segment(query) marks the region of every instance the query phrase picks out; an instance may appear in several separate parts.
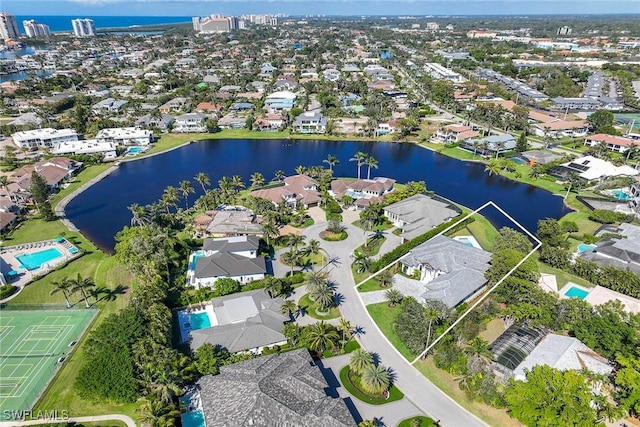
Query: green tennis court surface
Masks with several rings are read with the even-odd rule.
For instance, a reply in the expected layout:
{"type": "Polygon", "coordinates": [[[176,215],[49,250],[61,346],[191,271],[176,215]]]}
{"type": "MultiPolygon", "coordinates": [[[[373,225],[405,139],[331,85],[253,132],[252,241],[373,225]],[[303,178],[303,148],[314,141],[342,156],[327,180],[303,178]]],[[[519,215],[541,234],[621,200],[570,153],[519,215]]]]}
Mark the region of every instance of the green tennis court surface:
{"type": "Polygon", "coordinates": [[[74,347],[69,345],[80,338],[83,332],[97,312],[96,310],[26,311],[4,311],[0,312],[0,412],[30,410],[61,364],[58,360],[67,356],[74,347]]]}

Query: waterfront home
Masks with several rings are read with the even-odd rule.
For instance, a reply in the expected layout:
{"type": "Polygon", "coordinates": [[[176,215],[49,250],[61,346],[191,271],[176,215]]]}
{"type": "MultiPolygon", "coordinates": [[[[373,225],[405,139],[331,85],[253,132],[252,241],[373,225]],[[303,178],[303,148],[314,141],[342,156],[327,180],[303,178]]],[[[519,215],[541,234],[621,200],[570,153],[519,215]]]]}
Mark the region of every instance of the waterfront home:
{"type": "Polygon", "coordinates": [[[109,160],[117,158],[117,148],[116,144],[112,142],[100,141],[96,139],[91,139],[87,140],[84,140],[56,143],[50,152],[55,155],[87,155],[98,154],[102,155],[104,160],[109,160]]]}
{"type": "Polygon", "coordinates": [[[640,147],[640,142],[624,137],[604,134],[596,134],[586,137],[584,145],[592,147],[597,146],[605,146],[609,150],[621,153],[628,151],[632,147],[640,147]]]}
{"type": "Polygon", "coordinates": [[[576,338],[548,333],[540,328],[515,324],[510,327],[492,343],[490,350],[495,356],[494,368],[505,377],[526,381],[526,373],[536,366],[546,365],[561,371],[572,370],[581,371],[585,369],[597,374],[608,376],[613,370],[613,365],[605,358],[599,355],[576,338]]]}
{"type": "Polygon", "coordinates": [[[394,276],[396,283],[400,289],[413,287],[415,294],[411,295],[422,302],[428,300],[439,300],[449,308],[453,308],[472,299],[485,289],[487,281],[484,274],[489,268],[491,257],[490,253],[460,241],[439,235],[411,250],[408,255],[400,260],[400,269],[404,274],[415,278],[415,280],[399,275],[394,276]],[[402,282],[410,282],[403,286],[402,282]]]}
{"type": "Polygon", "coordinates": [[[455,143],[466,140],[467,139],[476,138],[480,136],[479,132],[466,125],[454,124],[450,124],[452,125],[447,125],[440,129],[438,129],[432,138],[434,141],[441,142],[446,144],[455,143]]]}
{"type": "Polygon", "coordinates": [[[205,313],[209,319],[210,326],[195,330],[192,323],[189,335],[190,341],[190,348],[194,352],[201,346],[206,343],[225,348],[231,353],[243,351],[249,351],[258,354],[262,353],[263,349],[285,344],[287,340],[281,332],[285,322],[290,321],[289,317],[283,315],[278,311],[283,303],[283,298],[271,298],[262,288],[251,291],[214,298],[206,307],[205,313]]]}
{"type": "Polygon", "coordinates": [[[153,132],[149,130],[135,127],[126,127],[124,128],[106,128],[99,131],[96,136],[96,140],[99,142],[113,143],[119,146],[125,146],[134,145],[145,146],[153,142],[153,132]]]}
{"type": "Polygon", "coordinates": [[[516,145],[516,140],[511,134],[502,134],[500,135],[491,135],[483,138],[475,139],[465,139],[460,145],[460,147],[475,152],[490,156],[503,154],[514,150],[516,145]]]}
{"type": "MultiPolygon", "coordinates": [[[[296,426],[355,427],[356,423],[344,400],[335,394],[330,394],[331,388],[320,369],[315,364],[305,348],[283,353],[273,354],[221,367],[219,375],[208,375],[201,378],[196,384],[200,394],[206,427],[251,426],[296,426]]],[[[331,373],[331,381],[335,381],[335,376],[331,373]]]]}
{"type": "Polygon", "coordinates": [[[271,201],[276,206],[283,202],[287,204],[290,208],[295,209],[300,205],[306,208],[317,206],[321,199],[317,182],[307,175],[293,175],[285,178],[282,186],[255,190],[251,192],[252,196],[263,198],[271,201]]]}
{"type": "Polygon", "coordinates": [[[167,114],[161,113],[160,117],[149,114],[147,114],[141,117],[134,122],[135,126],[139,128],[157,128],[164,132],[166,131],[174,120],[173,116],[167,114]]]}
{"type": "Polygon", "coordinates": [[[430,196],[422,194],[417,194],[408,198],[384,207],[384,216],[402,231],[401,236],[406,242],[425,233],[437,226],[457,216],[461,212],[459,208],[443,200],[438,200],[430,196]]]}
{"type": "Polygon", "coordinates": [[[184,114],[180,116],[175,117],[173,128],[173,132],[188,133],[201,133],[207,131],[206,124],[207,116],[201,113],[190,113],[184,114]]]}
{"type": "Polygon", "coordinates": [[[252,235],[261,236],[263,232],[262,226],[255,221],[255,215],[250,210],[239,207],[235,207],[231,209],[207,211],[194,219],[194,225],[196,229],[196,235],[200,237],[205,236],[219,237],[232,236],[252,235]]]}
{"type": "Polygon", "coordinates": [[[265,258],[257,256],[260,241],[256,236],[240,236],[204,239],[202,250],[191,255],[187,275],[187,284],[196,288],[206,287],[213,288],[217,280],[221,278],[230,278],[242,284],[263,278],[267,272],[265,258]]]}
{"type": "Polygon", "coordinates": [[[77,132],[73,129],[63,129],[44,128],[38,129],[17,132],[11,135],[14,142],[18,147],[34,150],[38,148],[52,148],[55,144],[60,142],[75,141],[79,140],[77,132]]]}
{"type": "Polygon", "coordinates": [[[625,176],[629,177],[638,175],[639,171],[629,166],[617,166],[607,161],[590,156],[584,156],[562,164],[551,172],[555,175],[564,178],[575,172],[579,177],[588,181],[610,177],[625,176]]]}
{"type": "Polygon", "coordinates": [[[579,253],[579,257],[596,263],[602,266],[612,266],[626,270],[632,271],[637,274],[640,274],[640,235],[627,238],[605,237],[598,241],[597,246],[593,249],[584,251],[579,253]]]}
{"type": "Polygon", "coordinates": [[[78,169],[83,164],[64,157],[54,157],[52,158],[40,161],[32,165],[23,166],[12,173],[9,180],[17,186],[16,190],[30,191],[31,179],[31,175],[34,171],[43,178],[45,182],[52,191],[59,188],[64,180],[69,179],[78,169]]]}
{"type": "Polygon", "coordinates": [[[372,204],[383,202],[383,196],[394,190],[395,180],[383,177],[377,177],[373,179],[358,179],[354,180],[346,179],[334,179],[331,183],[329,194],[337,200],[341,200],[344,195],[348,196],[354,199],[354,205],[358,211],[372,204]]]}
{"type": "Polygon", "coordinates": [[[325,133],[328,119],[324,117],[320,112],[304,112],[295,118],[294,122],[292,124],[292,128],[293,132],[300,133],[310,134],[311,133],[325,133]]]}
{"type": "Polygon", "coordinates": [[[242,129],[246,127],[246,123],[247,119],[246,117],[238,117],[235,112],[231,111],[218,120],[218,126],[222,129],[242,129]]]}

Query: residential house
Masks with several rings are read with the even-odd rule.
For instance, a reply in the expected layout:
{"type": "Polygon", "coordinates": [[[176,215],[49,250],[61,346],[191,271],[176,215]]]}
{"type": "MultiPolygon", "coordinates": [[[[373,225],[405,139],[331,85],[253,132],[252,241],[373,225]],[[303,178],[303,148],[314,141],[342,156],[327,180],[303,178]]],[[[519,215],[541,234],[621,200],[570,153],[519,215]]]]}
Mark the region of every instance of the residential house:
{"type": "Polygon", "coordinates": [[[627,151],[632,147],[640,147],[640,143],[631,139],[623,137],[604,134],[596,134],[591,136],[586,137],[584,145],[592,147],[603,145],[608,149],[619,153],[623,153],[627,151]]]}
{"type": "Polygon", "coordinates": [[[502,134],[500,135],[492,135],[478,139],[465,139],[459,146],[471,151],[480,153],[483,155],[499,155],[514,150],[516,145],[516,140],[511,134],[502,134]]]}
{"type": "Polygon", "coordinates": [[[359,210],[363,209],[372,204],[383,202],[383,196],[394,190],[395,180],[383,177],[377,177],[373,179],[360,179],[354,180],[340,179],[336,179],[331,182],[331,188],[328,193],[338,200],[346,195],[354,199],[353,205],[359,210]]]}
{"type": "Polygon", "coordinates": [[[328,394],[329,384],[306,350],[299,350],[274,354],[222,367],[218,375],[208,375],[197,381],[196,386],[200,391],[200,397],[207,427],[249,426],[263,427],[272,426],[292,426],[355,427],[356,423],[343,399],[328,394]]]}
{"type": "Polygon", "coordinates": [[[532,126],[531,129],[535,135],[542,137],[548,136],[554,139],[559,139],[565,137],[583,137],[587,135],[589,128],[588,122],[579,120],[575,121],[567,121],[558,119],[554,121],[543,123],[537,123],[532,126]]]}
{"type": "Polygon", "coordinates": [[[262,353],[263,349],[285,344],[287,340],[281,332],[285,322],[291,320],[280,313],[280,308],[283,303],[283,298],[271,298],[262,288],[238,294],[233,294],[213,299],[207,309],[211,327],[189,331],[190,347],[194,353],[202,344],[210,344],[225,348],[231,353],[247,351],[257,354],[262,353]]]}
{"type": "Polygon", "coordinates": [[[207,287],[214,287],[217,279],[224,278],[231,278],[243,284],[263,278],[267,272],[265,258],[257,256],[259,245],[259,239],[255,236],[240,236],[204,239],[202,252],[190,255],[190,266],[187,273],[187,284],[196,288],[207,287]]]}
{"type": "Polygon", "coordinates": [[[297,96],[296,94],[290,91],[279,91],[271,94],[266,97],[265,101],[265,105],[273,112],[279,112],[292,109],[295,103],[297,96]]]}
{"type": "Polygon", "coordinates": [[[246,123],[247,119],[246,117],[238,117],[235,112],[231,111],[218,120],[218,126],[222,129],[242,129],[246,127],[246,123]]]}
{"type": "Polygon", "coordinates": [[[402,231],[401,236],[405,241],[411,240],[429,231],[435,227],[459,215],[461,211],[455,205],[435,197],[422,194],[417,194],[408,198],[384,207],[384,216],[402,231]]]}
{"type": "Polygon", "coordinates": [[[153,132],[149,130],[132,127],[128,127],[124,128],[111,128],[101,129],[97,134],[95,139],[99,142],[113,143],[119,146],[137,145],[141,146],[145,146],[151,143],[154,139],[153,132]]]}
{"type": "Polygon", "coordinates": [[[413,280],[401,275],[396,275],[394,287],[401,289],[411,289],[410,294],[420,301],[437,300],[443,303],[449,308],[453,308],[472,299],[485,289],[487,281],[484,274],[490,266],[491,254],[483,250],[444,236],[439,235],[411,250],[408,255],[400,260],[400,267],[402,272],[417,279],[413,280]]]}
{"type": "Polygon", "coordinates": [[[220,210],[208,211],[198,217],[194,220],[207,235],[215,237],[235,236],[250,235],[261,236],[263,232],[262,226],[256,223],[254,214],[250,210],[237,207],[232,210],[220,210]]]}
{"type": "Polygon", "coordinates": [[[314,133],[325,133],[328,122],[328,119],[324,117],[320,112],[305,112],[296,117],[292,125],[292,130],[297,133],[303,133],[307,134],[314,133]]]}
{"type": "Polygon", "coordinates": [[[52,148],[57,143],[78,140],[78,133],[73,129],[61,129],[44,128],[40,129],[30,130],[17,132],[11,135],[14,142],[18,147],[34,150],[38,148],[52,148]]]}
{"type": "Polygon", "coordinates": [[[104,160],[109,160],[117,158],[117,144],[111,142],[99,141],[95,139],[91,139],[87,140],[69,141],[66,142],[56,143],[50,152],[55,155],[89,155],[98,154],[102,155],[104,160]]]}
{"type": "Polygon", "coordinates": [[[36,113],[32,112],[28,112],[21,115],[7,124],[14,126],[40,126],[44,120],[36,113]]]}
{"type": "Polygon", "coordinates": [[[219,104],[213,104],[209,102],[200,102],[196,107],[196,112],[203,113],[203,114],[210,113],[218,113],[224,110],[224,106],[219,104]]]}
{"type": "Polygon", "coordinates": [[[627,238],[604,237],[598,242],[596,248],[579,253],[579,257],[586,260],[592,261],[602,266],[612,266],[640,274],[640,235],[627,238]]]}
{"type": "Polygon", "coordinates": [[[168,130],[174,120],[173,116],[166,114],[162,113],[159,117],[151,114],[147,114],[141,117],[134,122],[134,125],[138,128],[157,128],[164,132],[168,130]]]}
{"type": "Polygon", "coordinates": [[[469,139],[476,138],[480,136],[479,132],[466,125],[454,124],[449,125],[445,125],[442,129],[438,129],[432,139],[435,141],[441,142],[447,144],[453,143],[457,143],[469,139]]]}
{"type": "Polygon", "coordinates": [[[277,91],[293,91],[297,89],[298,85],[293,77],[287,76],[280,76],[273,85],[273,88],[277,91]]]}
{"type": "Polygon", "coordinates": [[[252,191],[251,195],[269,200],[276,205],[284,202],[293,209],[297,208],[300,203],[305,208],[317,206],[321,199],[319,189],[315,180],[305,175],[293,175],[285,178],[282,186],[260,189],[252,191]]]}
{"type": "Polygon", "coordinates": [[[201,113],[190,113],[184,114],[180,116],[175,117],[173,128],[173,132],[188,133],[201,133],[207,131],[206,122],[209,117],[201,113]]]}
{"type": "Polygon", "coordinates": [[[159,110],[161,113],[180,112],[189,108],[191,105],[188,99],[184,97],[176,97],[159,107],[159,110]]]}
{"type": "Polygon", "coordinates": [[[395,133],[397,129],[399,126],[399,121],[395,120],[391,120],[386,122],[380,123],[378,124],[375,130],[375,134],[378,135],[384,135],[391,134],[395,133]]]}
{"type": "Polygon", "coordinates": [[[133,90],[133,86],[127,85],[117,85],[109,88],[109,92],[114,96],[125,97],[129,96],[133,90]]]}
{"type": "Polygon", "coordinates": [[[128,101],[124,100],[117,100],[113,98],[108,98],[103,100],[102,100],[92,106],[92,110],[96,115],[106,114],[119,113],[127,104],[128,106],[128,101]]]}
{"type": "Polygon", "coordinates": [[[15,188],[10,188],[11,192],[30,191],[31,181],[31,176],[34,171],[43,178],[50,190],[54,190],[60,187],[64,180],[69,179],[80,167],[83,164],[64,157],[52,157],[52,158],[40,161],[32,165],[26,165],[14,171],[8,180],[16,184],[15,188]]]}
{"type": "Polygon", "coordinates": [[[598,98],[592,98],[588,97],[580,98],[575,98],[555,97],[550,100],[553,107],[562,110],[594,110],[598,109],[602,105],[598,98]]]}
{"type": "Polygon", "coordinates": [[[613,365],[607,360],[599,355],[576,338],[572,337],[547,333],[541,328],[515,324],[510,327],[491,344],[491,350],[495,357],[494,367],[503,375],[519,380],[526,380],[526,373],[535,367],[545,365],[561,371],[572,370],[578,371],[587,370],[597,374],[608,376],[613,370],[613,365]]]}
{"type": "Polygon", "coordinates": [[[610,177],[623,176],[637,176],[639,171],[629,166],[617,166],[607,161],[590,156],[584,156],[562,164],[557,168],[552,171],[554,175],[567,178],[571,173],[576,173],[581,178],[588,181],[610,177]]]}

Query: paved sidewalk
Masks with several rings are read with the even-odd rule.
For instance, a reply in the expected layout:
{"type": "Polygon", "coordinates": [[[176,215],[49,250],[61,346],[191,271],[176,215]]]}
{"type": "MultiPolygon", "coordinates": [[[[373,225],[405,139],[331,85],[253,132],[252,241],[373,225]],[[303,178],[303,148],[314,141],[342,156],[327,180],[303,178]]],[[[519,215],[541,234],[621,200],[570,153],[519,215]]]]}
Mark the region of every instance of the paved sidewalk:
{"type": "Polygon", "coordinates": [[[58,419],[48,420],[40,419],[25,421],[16,421],[0,422],[0,427],[13,427],[46,424],[75,423],[108,421],[117,420],[126,423],[128,427],[136,427],[136,424],[133,419],[125,415],[117,414],[113,414],[109,415],[93,416],[79,417],[75,417],[64,419],[58,419]]]}

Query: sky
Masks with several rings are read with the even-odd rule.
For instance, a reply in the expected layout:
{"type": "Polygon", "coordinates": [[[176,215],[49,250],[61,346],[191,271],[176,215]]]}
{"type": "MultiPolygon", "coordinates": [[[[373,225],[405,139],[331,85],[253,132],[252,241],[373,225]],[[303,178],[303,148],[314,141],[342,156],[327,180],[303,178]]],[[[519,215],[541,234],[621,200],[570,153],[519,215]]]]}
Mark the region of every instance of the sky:
{"type": "Polygon", "coordinates": [[[289,15],[460,15],[529,15],[552,14],[640,14],[640,0],[383,0],[255,0],[251,1],[239,0],[0,0],[0,11],[16,15],[46,16],[51,15],[73,16],[203,16],[217,13],[231,15],[269,13],[281,13],[289,15]]]}

